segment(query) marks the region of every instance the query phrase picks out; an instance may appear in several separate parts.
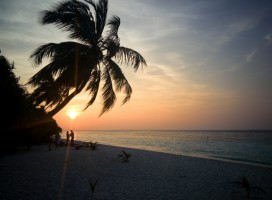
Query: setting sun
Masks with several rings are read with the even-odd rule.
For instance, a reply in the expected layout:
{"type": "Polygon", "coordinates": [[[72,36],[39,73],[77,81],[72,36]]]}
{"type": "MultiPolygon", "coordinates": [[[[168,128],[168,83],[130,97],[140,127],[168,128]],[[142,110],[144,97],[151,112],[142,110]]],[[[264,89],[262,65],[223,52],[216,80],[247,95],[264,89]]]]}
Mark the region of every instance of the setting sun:
{"type": "Polygon", "coordinates": [[[79,113],[73,110],[71,110],[67,112],[67,114],[71,119],[75,119],[78,115],[79,113]]]}

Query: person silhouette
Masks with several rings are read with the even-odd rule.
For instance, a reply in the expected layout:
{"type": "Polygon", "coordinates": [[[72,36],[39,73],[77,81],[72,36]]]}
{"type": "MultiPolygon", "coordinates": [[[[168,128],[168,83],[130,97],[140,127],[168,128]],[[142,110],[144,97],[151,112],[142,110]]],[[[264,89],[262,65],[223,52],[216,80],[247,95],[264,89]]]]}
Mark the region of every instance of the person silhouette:
{"type": "Polygon", "coordinates": [[[69,131],[67,131],[66,134],[66,144],[67,146],[69,142],[69,138],[70,136],[69,131]]]}
{"type": "Polygon", "coordinates": [[[70,133],[71,139],[71,143],[73,146],[74,142],[74,133],[72,129],[70,133]]]}

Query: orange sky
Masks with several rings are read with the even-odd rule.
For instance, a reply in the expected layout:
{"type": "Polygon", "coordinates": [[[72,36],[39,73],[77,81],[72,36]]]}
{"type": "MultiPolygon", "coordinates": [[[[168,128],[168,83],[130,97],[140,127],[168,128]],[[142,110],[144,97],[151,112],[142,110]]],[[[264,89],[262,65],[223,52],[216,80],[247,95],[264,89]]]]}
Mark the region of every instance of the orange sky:
{"type": "MultiPolygon", "coordinates": [[[[204,85],[195,85],[180,79],[164,82],[162,80],[158,86],[154,86],[154,80],[158,81],[162,77],[156,77],[149,78],[148,72],[153,70],[149,67],[137,75],[128,69],[126,74],[131,75],[131,84],[133,88],[133,94],[131,99],[126,105],[121,105],[120,100],[115,104],[113,109],[99,117],[101,106],[98,98],[96,103],[82,113],[84,106],[88,99],[88,95],[82,94],[75,99],[59,113],[54,117],[60,126],[65,130],[73,129],[76,130],[95,130],[146,129],[240,129],[261,129],[267,125],[271,118],[271,113],[265,116],[267,108],[265,105],[270,103],[268,101],[264,104],[263,99],[253,98],[255,99],[244,99],[238,94],[224,91],[219,91],[214,88],[209,88],[204,85]],[[73,120],[69,118],[67,114],[70,110],[78,111],[78,116],[73,120]],[[252,109],[252,105],[258,106],[258,111],[252,109]]],[[[117,98],[121,99],[122,94],[118,94],[117,98]]]]}
{"type": "MultiPolygon", "coordinates": [[[[78,130],[95,129],[135,129],[139,130],[148,129],[272,129],[272,55],[272,32],[271,28],[272,14],[272,4],[270,0],[259,1],[251,0],[242,0],[234,4],[230,1],[188,1],[172,0],[168,1],[146,0],[129,1],[117,0],[109,0],[109,17],[115,14],[121,18],[121,24],[119,34],[121,45],[136,50],[146,59],[148,67],[135,73],[131,68],[123,66],[123,71],[133,90],[131,100],[121,107],[122,93],[117,93],[118,100],[113,109],[99,117],[101,109],[99,94],[96,103],[83,112],[81,111],[89,100],[87,94],[82,94],[69,103],[65,108],[54,117],[59,125],[63,130],[70,129],[78,130]],[[72,109],[80,113],[73,121],[65,114],[72,109]]],[[[25,84],[42,66],[34,68],[29,57],[36,48],[43,44],[52,42],[57,43],[69,40],[66,33],[59,30],[52,25],[42,26],[38,23],[39,12],[50,7],[58,1],[54,0],[31,0],[25,1],[14,0],[10,1],[0,1],[0,45],[2,54],[15,63],[15,75],[20,77],[20,83],[25,84]]]]}

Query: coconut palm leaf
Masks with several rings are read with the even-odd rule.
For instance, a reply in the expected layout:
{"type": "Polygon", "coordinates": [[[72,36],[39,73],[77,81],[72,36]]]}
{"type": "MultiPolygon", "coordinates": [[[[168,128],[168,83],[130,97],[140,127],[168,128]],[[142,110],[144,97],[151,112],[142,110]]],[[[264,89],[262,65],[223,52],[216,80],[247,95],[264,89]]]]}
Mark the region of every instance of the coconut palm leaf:
{"type": "Polygon", "coordinates": [[[47,10],[42,12],[42,18],[40,21],[42,25],[49,24],[55,24],[59,28],[70,33],[69,37],[73,39],[77,39],[83,42],[88,42],[86,43],[92,44],[96,41],[95,30],[95,23],[91,12],[89,7],[85,3],[77,1],[65,1],[65,2],[58,4],[51,10],[47,10]]]}
{"type": "Polygon", "coordinates": [[[113,86],[111,79],[110,74],[108,70],[105,70],[102,75],[102,79],[103,78],[105,82],[102,89],[102,102],[103,106],[102,110],[100,114],[100,116],[107,111],[113,107],[116,100],[116,96],[114,91],[113,86]]]}
{"type": "Polygon", "coordinates": [[[86,91],[89,91],[89,93],[92,97],[84,109],[85,110],[91,105],[93,104],[97,96],[99,88],[101,77],[100,70],[94,70],[91,75],[89,83],[87,87],[86,91]]]}
{"type": "Polygon", "coordinates": [[[108,0],[101,0],[96,3],[95,1],[91,0],[84,0],[88,3],[92,5],[95,11],[95,15],[96,33],[97,39],[99,40],[102,35],[106,22],[108,7],[108,0]]]}
{"type": "Polygon", "coordinates": [[[116,90],[117,91],[121,91],[123,89],[125,94],[126,94],[125,98],[123,100],[123,104],[127,102],[130,98],[132,93],[132,89],[130,85],[124,75],[121,69],[114,61],[110,60],[108,60],[107,65],[109,69],[111,76],[115,82],[116,90]]]}
{"type": "Polygon", "coordinates": [[[109,36],[117,36],[118,31],[120,24],[120,18],[117,16],[115,15],[109,19],[107,23],[108,26],[110,30],[108,33],[110,33],[109,36]]]}
{"type": "Polygon", "coordinates": [[[144,58],[137,52],[131,49],[125,47],[121,47],[120,45],[119,50],[115,56],[115,57],[117,60],[117,62],[123,63],[127,65],[131,65],[134,69],[136,72],[140,66],[145,66],[146,64],[146,62],[144,58]]]}
{"type": "Polygon", "coordinates": [[[58,43],[50,43],[42,45],[33,51],[30,57],[33,61],[35,67],[42,65],[43,59],[49,59],[49,63],[47,64],[33,76],[29,80],[28,84],[34,87],[34,91],[31,96],[35,99],[36,106],[44,106],[52,117],[58,112],[78,94],[85,89],[90,95],[90,100],[88,101],[84,110],[94,103],[101,87],[102,93],[102,109],[100,115],[106,112],[112,108],[116,101],[116,96],[115,92],[124,92],[125,96],[123,100],[123,104],[127,102],[130,98],[132,93],[132,89],[118,64],[123,64],[132,66],[135,71],[146,65],[144,58],[137,52],[131,49],[124,47],[120,47],[120,40],[118,36],[118,31],[120,24],[120,18],[114,14],[107,22],[108,0],[100,0],[96,1],[90,0],[79,1],[75,0],[68,0],[58,4],[50,10],[46,10],[42,12],[42,16],[40,21],[42,25],[52,24],[69,33],[69,37],[75,41],[70,41],[58,43]],[[103,33],[107,25],[107,32],[103,33]],[[101,81],[103,86],[100,87],[101,81]]]}

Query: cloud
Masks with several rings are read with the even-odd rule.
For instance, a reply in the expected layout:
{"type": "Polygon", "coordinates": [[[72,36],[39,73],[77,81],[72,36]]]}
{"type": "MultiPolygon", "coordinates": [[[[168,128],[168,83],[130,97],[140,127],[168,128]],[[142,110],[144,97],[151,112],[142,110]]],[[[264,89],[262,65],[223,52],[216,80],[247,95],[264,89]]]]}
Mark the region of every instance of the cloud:
{"type": "Polygon", "coordinates": [[[251,62],[251,61],[253,57],[256,53],[256,50],[251,51],[249,54],[248,53],[245,57],[246,62],[251,62]]]}
{"type": "Polygon", "coordinates": [[[267,44],[267,45],[271,45],[272,43],[272,33],[265,35],[264,39],[266,40],[267,44]]]}
{"type": "Polygon", "coordinates": [[[247,31],[254,28],[255,27],[257,23],[255,19],[242,19],[235,21],[229,23],[224,26],[226,27],[218,31],[217,37],[215,37],[216,44],[221,45],[222,45],[233,40],[236,36],[243,32],[247,31]]]}

